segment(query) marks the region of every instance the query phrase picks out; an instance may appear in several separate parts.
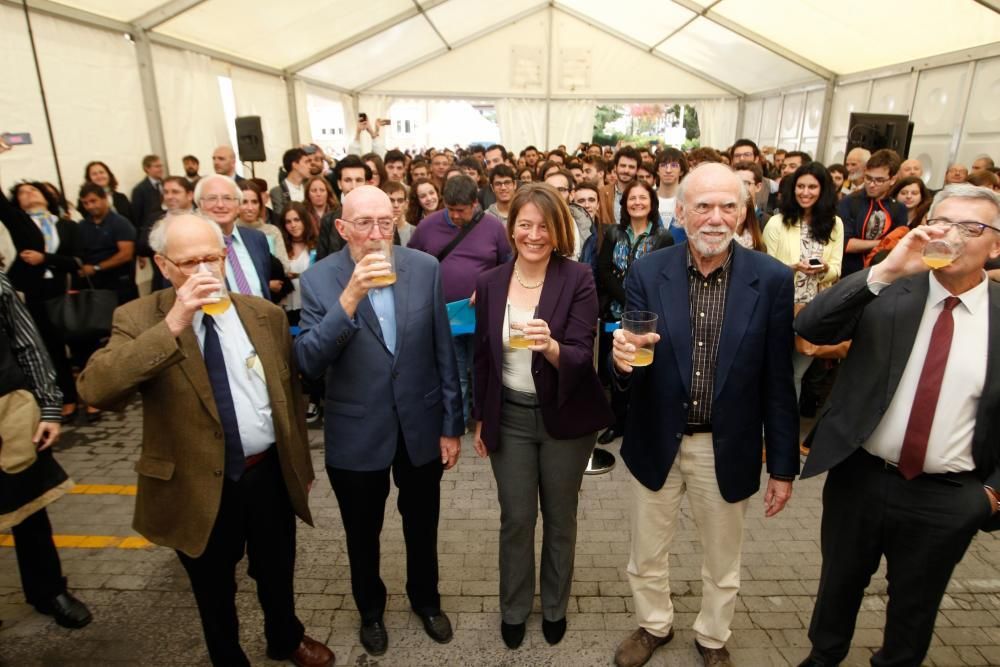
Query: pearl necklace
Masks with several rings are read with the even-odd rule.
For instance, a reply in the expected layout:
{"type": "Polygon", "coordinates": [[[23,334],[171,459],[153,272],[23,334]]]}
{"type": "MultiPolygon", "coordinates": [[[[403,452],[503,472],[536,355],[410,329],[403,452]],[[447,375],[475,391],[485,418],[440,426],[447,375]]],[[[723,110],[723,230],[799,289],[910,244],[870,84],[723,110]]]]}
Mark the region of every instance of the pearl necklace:
{"type": "Polygon", "coordinates": [[[540,281],[536,284],[532,285],[525,283],[520,274],[516,262],[513,269],[515,277],[517,281],[523,288],[528,289],[537,289],[541,287],[544,283],[544,279],[540,281]]]}

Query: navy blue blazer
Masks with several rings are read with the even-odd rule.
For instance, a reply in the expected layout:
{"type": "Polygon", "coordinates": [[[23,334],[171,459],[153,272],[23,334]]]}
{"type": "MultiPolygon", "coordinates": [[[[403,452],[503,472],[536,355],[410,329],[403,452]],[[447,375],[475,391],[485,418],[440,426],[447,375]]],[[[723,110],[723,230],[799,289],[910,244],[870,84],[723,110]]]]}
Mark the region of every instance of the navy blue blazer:
{"type": "Polygon", "coordinates": [[[272,293],[269,286],[269,280],[271,272],[270,250],[266,235],[258,230],[245,227],[239,227],[239,233],[251,258],[261,284],[262,293],[266,299],[274,301],[275,297],[272,293]]]}
{"type": "MultiPolygon", "coordinates": [[[[554,255],[549,262],[539,298],[539,317],[548,323],[552,338],[560,344],[559,369],[555,368],[539,353],[532,353],[532,374],[545,428],[550,436],[557,439],[578,438],[609,426],[615,420],[594,367],[594,342],[597,330],[598,302],[591,266],[554,255]]],[[[475,382],[473,417],[483,422],[482,438],[488,450],[493,451],[498,448],[503,396],[502,374],[503,356],[502,332],[510,281],[515,263],[511,260],[480,275],[476,283],[475,382]]]]}
{"type": "MultiPolygon", "coordinates": [[[[799,472],[799,421],[792,369],[793,331],[793,281],[790,269],[767,255],[732,244],[733,257],[714,381],[712,429],[716,474],[722,496],[729,502],[737,502],[755,493],[760,485],[762,451],[765,446],[768,472],[791,477],[799,472]]],[[[660,339],[655,348],[654,363],[619,380],[621,385],[630,386],[630,401],[621,453],[634,478],[652,491],[662,488],[683,438],[689,410],[692,356],[687,242],[645,255],[634,263],[626,281],[627,309],[657,312],[660,339]]]]}
{"type": "Polygon", "coordinates": [[[359,471],[385,470],[391,466],[401,432],[412,464],[420,466],[440,457],[440,436],[461,436],[465,429],[457,364],[440,279],[439,263],[430,255],[400,247],[394,248],[398,281],[393,286],[396,315],[396,350],[388,351],[370,299],[362,299],[353,318],[349,318],[338,301],[356,266],[347,247],[315,264],[301,275],[302,308],[299,334],[294,347],[299,367],[309,378],[325,375],[325,435],[326,465],[336,468],[359,471]]]}

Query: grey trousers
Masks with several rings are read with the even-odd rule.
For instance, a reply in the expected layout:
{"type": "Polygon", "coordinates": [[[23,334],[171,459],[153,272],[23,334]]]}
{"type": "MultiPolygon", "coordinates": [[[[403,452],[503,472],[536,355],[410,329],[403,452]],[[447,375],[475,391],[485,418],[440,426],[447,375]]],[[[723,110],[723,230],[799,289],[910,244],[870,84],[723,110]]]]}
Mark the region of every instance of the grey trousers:
{"type": "Polygon", "coordinates": [[[540,503],[543,521],[540,586],[543,617],[551,622],[565,618],[571,587],[575,554],[578,498],[584,472],[596,439],[596,433],[572,440],[556,440],[545,431],[540,408],[530,406],[536,402],[535,395],[506,390],[502,409],[499,448],[490,454],[490,460],[497,483],[501,514],[501,524],[499,545],[500,605],[503,622],[510,624],[522,624],[531,613],[535,587],[535,527],[540,503]]]}

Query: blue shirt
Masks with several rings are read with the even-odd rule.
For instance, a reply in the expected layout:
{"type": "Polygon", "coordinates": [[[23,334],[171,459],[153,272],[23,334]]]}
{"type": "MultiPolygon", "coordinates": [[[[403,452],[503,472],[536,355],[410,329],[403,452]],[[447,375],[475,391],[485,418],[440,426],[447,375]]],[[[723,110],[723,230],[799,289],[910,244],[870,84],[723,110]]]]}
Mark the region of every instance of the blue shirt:
{"type": "Polygon", "coordinates": [[[394,288],[390,286],[369,290],[368,297],[378,319],[386,346],[391,353],[395,355],[396,349],[396,315],[394,301],[394,288]]]}

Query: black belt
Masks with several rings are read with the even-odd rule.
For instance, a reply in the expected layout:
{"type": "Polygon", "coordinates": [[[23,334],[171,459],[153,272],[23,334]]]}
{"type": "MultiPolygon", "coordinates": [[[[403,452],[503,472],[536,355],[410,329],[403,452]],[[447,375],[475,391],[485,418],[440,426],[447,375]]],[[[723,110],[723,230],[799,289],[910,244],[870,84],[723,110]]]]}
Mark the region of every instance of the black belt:
{"type": "MultiPolygon", "coordinates": [[[[960,484],[956,478],[974,474],[973,471],[950,471],[952,472],[932,473],[923,472],[916,478],[923,478],[936,481],[940,481],[950,485],[960,484]]],[[[888,472],[903,477],[899,469],[897,464],[870,453],[862,447],[859,447],[857,451],[862,453],[872,460],[873,463],[888,472]]]]}
{"type": "Polygon", "coordinates": [[[687,435],[691,435],[703,433],[712,433],[712,426],[709,422],[709,424],[686,424],[684,432],[687,435]]]}

